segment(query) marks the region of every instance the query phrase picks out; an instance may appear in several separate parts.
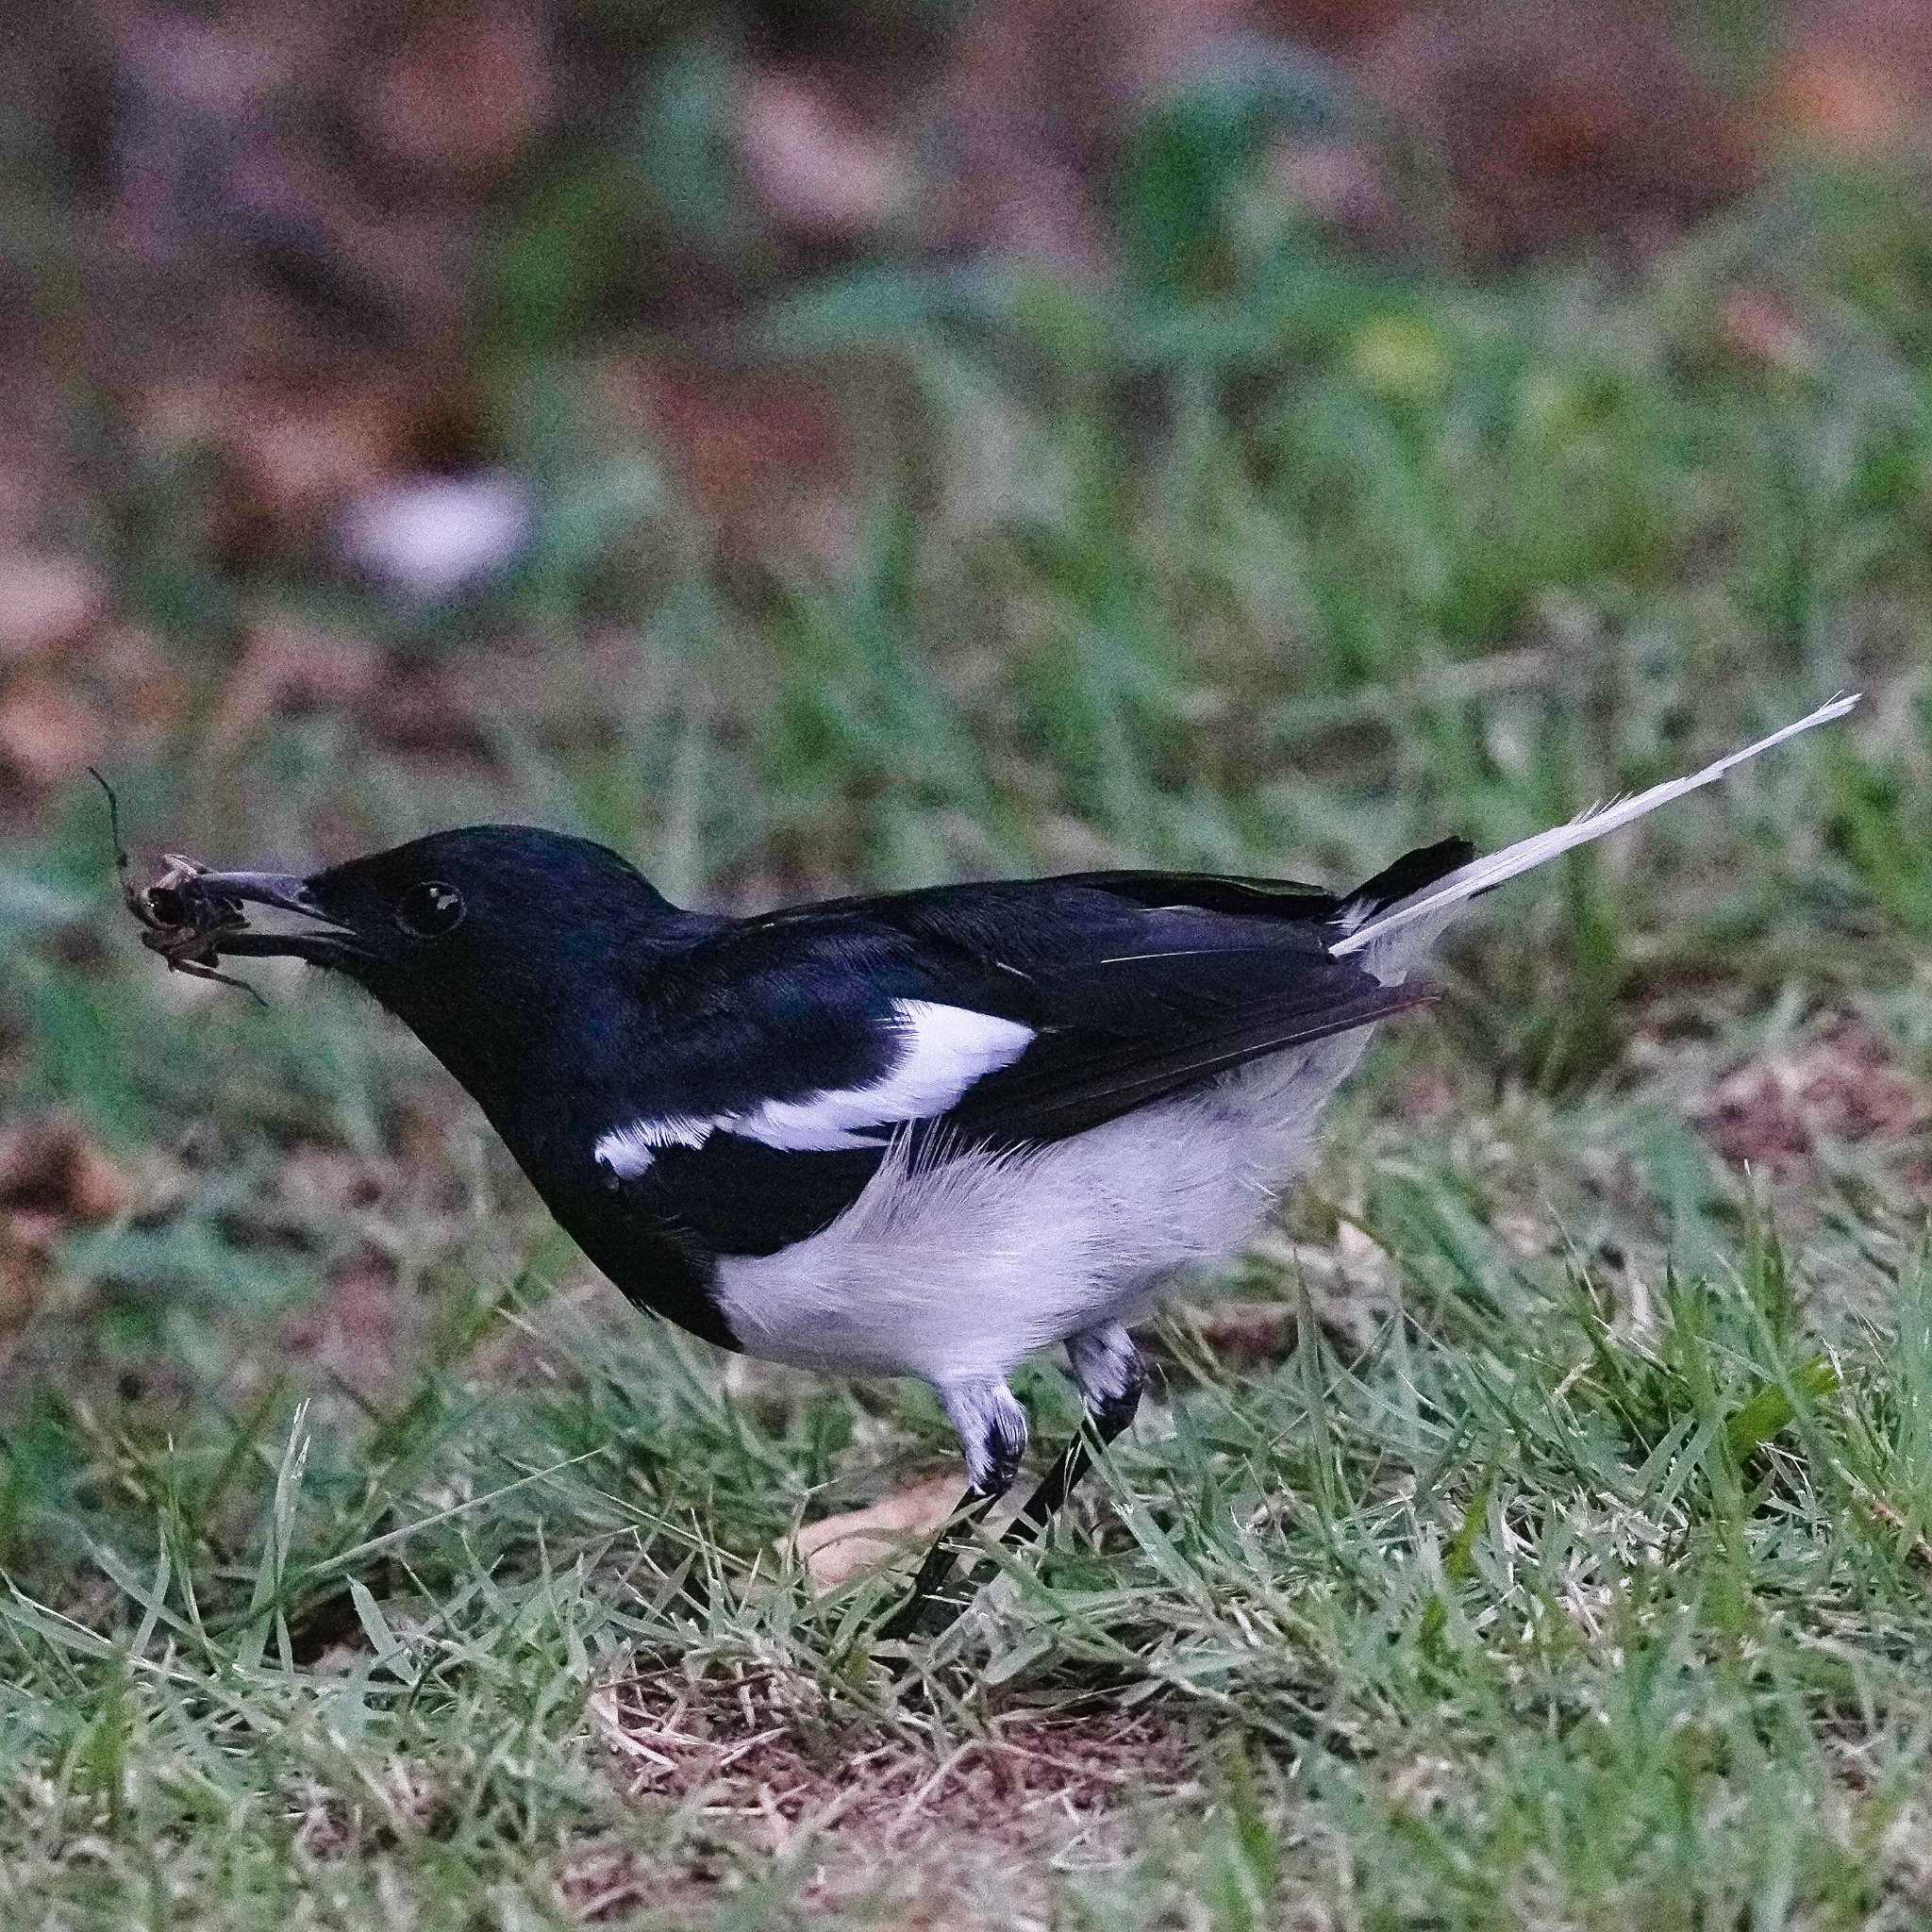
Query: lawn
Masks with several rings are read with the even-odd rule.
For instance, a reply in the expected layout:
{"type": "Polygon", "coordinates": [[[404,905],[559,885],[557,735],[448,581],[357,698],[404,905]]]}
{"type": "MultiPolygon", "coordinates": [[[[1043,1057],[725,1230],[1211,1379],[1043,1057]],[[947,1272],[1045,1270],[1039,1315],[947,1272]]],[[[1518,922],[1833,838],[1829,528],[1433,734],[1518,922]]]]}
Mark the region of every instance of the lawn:
{"type": "MultiPolygon", "coordinates": [[[[923,425],[872,474],[841,566],[776,582],[751,574],[664,475],[600,445],[576,365],[504,413],[508,455],[545,485],[537,547],[514,585],[453,613],[385,621],[415,713],[277,712],[196,641],[212,607],[354,643],[378,623],[352,593],[259,577],[241,590],[197,559],[192,475],[137,466],[103,500],[95,555],[189,691],[170,730],[116,741],[129,841],[227,862],[358,849],[446,822],[527,816],[617,842],[674,895],[742,907],[852,887],[1140,860],[1346,881],[1450,830],[1491,845],[1695,764],[1846,688],[1869,693],[1858,714],[1486,904],[1446,953],[1441,1006],[1391,1026],[1333,1115],[1317,1171],[1238,1275],[1191,1285],[1153,1331],[1156,1395],[1054,1541],[895,1682],[866,1647],[890,1585],[873,1575],[815,1595],[789,1538],[951,1466],[950,1432],[923,1390],[829,1383],[725,1358],[631,1313],[547,1222],[460,1093],[351,991],[263,965],[265,1005],[162,973],[120,913],[99,792],[75,776],[0,846],[7,1363],[0,1424],[0,1921],[55,1928],[713,1926],[1907,1928],[1932,1917],[1932,227],[1904,177],[1792,171],[1631,274],[1543,265],[1484,278],[1369,265],[1291,233],[1214,294],[1090,291],[1024,272],[834,271],[770,308],[776,363],[923,425]]],[[[1075,1411],[1045,1363],[1021,1388],[1048,1443],[1075,1411]]]]}

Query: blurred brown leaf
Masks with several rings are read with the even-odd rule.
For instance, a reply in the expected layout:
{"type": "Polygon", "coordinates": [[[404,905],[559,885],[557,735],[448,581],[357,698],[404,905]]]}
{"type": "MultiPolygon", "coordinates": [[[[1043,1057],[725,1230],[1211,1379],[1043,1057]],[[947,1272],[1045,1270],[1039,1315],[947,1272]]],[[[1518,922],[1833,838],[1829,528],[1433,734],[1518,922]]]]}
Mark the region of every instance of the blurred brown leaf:
{"type": "Polygon", "coordinates": [[[237,506],[241,515],[272,523],[282,537],[309,533],[353,493],[388,475],[402,463],[409,434],[408,399],[393,384],[362,375],[325,387],[259,393],[244,399],[226,423],[223,441],[233,466],[237,506]]]}
{"type": "Polygon", "coordinates": [[[1399,1106],[1402,1118],[1411,1123],[1452,1118],[1457,1110],[1457,1094],[1454,1084],[1439,1069],[1411,1074],[1400,1091],[1399,1106]]]}
{"type": "Polygon", "coordinates": [[[1333,54],[1357,52],[1418,8],[1418,0],[1263,0],[1258,11],[1269,25],[1293,40],[1333,54]]]}
{"type": "Polygon", "coordinates": [[[65,783],[103,758],[109,738],[106,724],[96,708],[71,680],[37,671],[14,676],[0,691],[0,765],[26,786],[45,788],[65,783]]]}
{"type": "Polygon", "coordinates": [[[1664,24],[1638,0],[1575,0],[1555,31],[1541,0],[1479,0],[1464,9],[1418,12],[1395,27],[1368,56],[1364,82],[1391,118],[1435,146],[1454,198],[1440,213],[1462,245],[1483,258],[1508,262],[1592,240],[1646,252],[1674,237],[1685,223],[1744,192],[1756,176],[1760,139],[1697,72],[1664,24]]]}
{"type": "Polygon", "coordinates": [[[375,144],[408,166],[460,176],[475,187],[484,185],[508,172],[547,119],[555,105],[551,65],[535,9],[520,5],[439,7],[418,21],[383,67],[362,104],[363,122],[375,144]]]}
{"type": "Polygon", "coordinates": [[[749,182],[773,217],[801,237],[816,242],[858,240],[881,228],[909,207],[917,175],[913,158],[883,118],[863,116],[816,75],[770,68],[753,74],[741,93],[741,125],[744,168],[749,182]]]}
{"type": "Polygon", "coordinates": [[[835,393],[797,370],[728,370],[686,358],[661,357],[640,366],[644,416],[667,447],[691,506],[718,524],[721,548],[740,559],[768,551],[809,554],[831,567],[845,561],[856,537],[857,507],[849,500],[856,461],[852,430],[835,393]]]}
{"type": "Polygon", "coordinates": [[[1331,227],[1365,239],[1394,232],[1399,217],[1394,192],[1369,148],[1359,142],[1296,138],[1275,142],[1268,158],[1268,175],[1278,196],[1331,227]]]}
{"type": "MultiPolygon", "coordinates": [[[[0,1338],[9,1338],[38,1307],[44,1283],[44,1262],[40,1247],[25,1239],[7,1220],[0,1220],[0,1338]]],[[[0,1345],[0,1357],[4,1357],[5,1347],[0,1345]]]]}
{"type": "Polygon", "coordinates": [[[70,1117],[56,1112],[12,1122],[0,1128],[0,1205],[17,1235],[32,1245],[42,1245],[70,1224],[98,1224],[127,1210],[136,1197],[132,1176],[70,1117]]]}
{"type": "Polygon", "coordinates": [[[1210,1302],[1189,1309],[1199,1338],[1218,1358],[1237,1364],[1250,1366],[1279,1359],[1291,1352],[1297,1339],[1298,1309],[1291,1306],[1227,1298],[1210,1302]]]}
{"type": "Polygon", "coordinates": [[[383,675],[380,655],[365,641],[320,631],[279,617],[250,630],[209,726],[211,742],[229,746],[252,736],[277,716],[302,711],[350,707],[369,696],[383,675]]]}
{"type": "Polygon", "coordinates": [[[1932,140],[1932,10],[1920,0],[1857,0],[1815,8],[1780,67],[1767,104],[1770,116],[1789,132],[1825,148],[1855,156],[1895,142],[1932,140]]]}
{"type": "Polygon", "coordinates": [[[1125,112],[1171,81],[1207,39],[1246,18],[1246,0],[1203,0],[1193,7],[1155,0],[1012,0],[972,12],[940,85],[941,188],[936,198],[943,244],[1040,260],[1077,272],[1098,274],[1107,262],[1106,218],[1096,192],[1125,112]]]}
{"type": "Polygon", "coordinates": [[[291,1317],[282,1327],[282,1342],[290,1353],[331,1369],[359,1393],[374,1394],[391,1379],[420,1322],[421,1307],[401,1291],[393,1265],[375,1250],[365,1248],[331,1271],[323,1293],[313,1305],[291,1317]]]}
{"type": "Polygon", "coordinates": [[[108,603],[108,591],[99,574],[78,558],[22,550],[0,557],[0,661],[24,659],[48,654],[81,638],[105,612],[108,603]]]}
{"type": "Polygon", "coordinates": [[[337,1147],[299,1146],[291,1150],[280,1161],[276,1178],[276,1194],[303,1219],[373,1207],[382,1199],[384,1173],[390,1165],[337,1147]]]}
{"type": "Polygon", "coordinates": [[[1920,1139],[1932,1124],[1932,1091],[1899,1067],[1883,1041],[1854,1021],[1843,1021],[1789,1050],[1742,1062],[1720,1082],[1698,1115],[1699,1124],[1724,1159],[1753,1165],[1775,1174],[1799,1169],[1808,1161],[1821,1139],[1849,1143],[1900,1143],[1920,1139]]]}
{"type": "Polygon", "coordinates": [[[1799,315],[1789,301],[1773,289],[1748,286],[1733,289],[1723,298],[1718,316],[1720,336],[1726,348],[1758,367],[1800,374],[1812,370],[1817,362],[1815,348],[1799,315]]]}
{"type": "Polygon", "coordinates": [[[93,638],[82,658],[88,683],[123,745],[152,750],[175,724],[190,694],[190,679],[185,670],[171,660],[153,634],[132,624],[117,622],[104,626],[93,638]]]}

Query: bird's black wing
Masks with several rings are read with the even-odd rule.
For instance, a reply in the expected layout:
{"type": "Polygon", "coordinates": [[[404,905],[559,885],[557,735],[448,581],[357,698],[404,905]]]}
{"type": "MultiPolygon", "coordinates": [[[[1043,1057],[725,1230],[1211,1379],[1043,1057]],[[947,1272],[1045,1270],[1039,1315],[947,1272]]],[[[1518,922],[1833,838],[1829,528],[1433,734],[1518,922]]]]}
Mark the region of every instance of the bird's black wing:
{"type": "Polygon", "coordinates": [[[964,897],[907,909],[928,959],[949,943],[981,966],[989,958],[1020,987],[999,989],[1040,1032],[1024,1056],[982,1078],[927,1129],[965,1142],[1008,1147],[1046,1142],[1102,1124],[1264,1056],[1354,1029],[1429,999],[1428,991],[1383,985],[1356,962],[1328,955],[1341,903],[1330,894],[1269,882],[1157,874],[1102,874],[1047,882],[1057,896],[999,933],[1000,918],[964,897]]]}
{"type": "Polygon", "coordinates": [[[654,1214],[717,1253],[768,1253],[824,1226],[856,1198],[894,1140],[1010,1148],[1045,1143],[1105,1123],[1263,1056],[1354,1029],[1428,998],[1426,992],[1382,985],[1355,961],[1329,955],[1341,901],[1310,889],[1178,874],[1108,874],[945,889],[786,911],[731,928],[657,968],[640,992],[648,1019],[641,1044],[649,1064],[634,1123],[614,1122],[600,1155],[654,1214]]]}

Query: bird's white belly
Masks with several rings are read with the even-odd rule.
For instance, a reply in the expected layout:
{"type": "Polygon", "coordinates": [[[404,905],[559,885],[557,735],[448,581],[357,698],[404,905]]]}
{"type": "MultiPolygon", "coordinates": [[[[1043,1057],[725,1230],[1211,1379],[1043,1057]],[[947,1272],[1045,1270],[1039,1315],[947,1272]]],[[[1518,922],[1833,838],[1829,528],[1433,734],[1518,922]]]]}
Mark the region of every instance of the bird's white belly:
{"type": "Polygon", "coordinates": [[[1321,1109],[1364,1051],[1367,1028],[1259,1060],[1205,1088],[1024,1155],[974,1155],[910,1165],[891,1156],[853,1207],[821,1233],[770,1257],[724,1259],[713,1291],[735,1336],[753,1356],[822,1368],[917,1375],[941,1383],[976,1375],[1004,1376],[1027,1353],[1103,1322],[1130,1319],[1160,1295],[1176,1271],[1226,1260],[1245,1246],[1306,1161],[1321,1109]]]}

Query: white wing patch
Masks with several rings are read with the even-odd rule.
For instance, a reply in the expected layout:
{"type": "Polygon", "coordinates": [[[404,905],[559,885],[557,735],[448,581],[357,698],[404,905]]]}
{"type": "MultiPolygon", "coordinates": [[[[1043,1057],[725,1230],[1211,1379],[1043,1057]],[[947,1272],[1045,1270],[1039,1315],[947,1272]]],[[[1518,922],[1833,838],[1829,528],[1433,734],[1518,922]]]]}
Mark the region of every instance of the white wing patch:
{"type": "Polygon", "coordinates": [[[1035,1029],[1012,1021],[933,1001],[894,1001],[893,1024],[902,1042],[899,1058],[886,1074],[860,1087],[821,1091],[799,1099],[765,1101],[753,1109],[705,1117],[643,1118],[604,1134],[593,1146],[595,1159],[615,1174],[629,1178],[642,1174],[664,1146],[697,1148],[715,1131],[729,1132],[783,1151],[834,1151],[882,1145],[891,1126],[941,1114],[955,1105],[977,1080],[1014,1062],[1032,1042],[1035,1029]]]}
{"type": "Polygon", "coordinates": [[[641,1118],[629,1125],[606,1133],[594,1143],[594,1159],[616,1174],[632,1178],[648,1169],[660,1148],[675,1145],[697,1149],[718,1124],[715,1119],[674,1116],[654,1120],[641,1118]]]}
{"type": "Polygon", "coordinates": [[[898,1062],[880,1079],[855,1089],[824,1091],[797,1101],[769,1101],[731,1121],[729,1130],[786,1151],[824,1151],[881,1144],[879,1128],[941,1114],[956,1104],[978,1079],[1015,1061],[1035,1038],[1033,1029],[1012,1021],[935,1002],[902,1000],[894,1002],[894,1019],[903,1045],[898,1062]]]}

